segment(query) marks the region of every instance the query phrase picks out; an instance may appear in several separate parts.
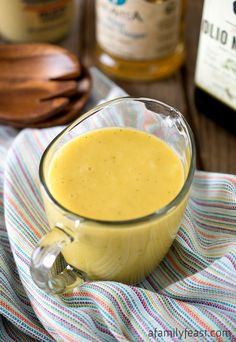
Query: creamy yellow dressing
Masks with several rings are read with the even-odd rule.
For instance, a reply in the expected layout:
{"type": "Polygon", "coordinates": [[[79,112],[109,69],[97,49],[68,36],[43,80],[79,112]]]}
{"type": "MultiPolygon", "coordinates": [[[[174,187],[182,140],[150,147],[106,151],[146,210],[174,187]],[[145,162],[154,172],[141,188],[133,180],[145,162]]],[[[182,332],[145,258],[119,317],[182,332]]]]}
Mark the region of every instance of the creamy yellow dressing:
{"type": "MultiPolygon", "coordinates": [[[[184,182],[184,171],[181,161],[172,149],[165,143],[152,135],[133,129],[125,128],[106,128],[87,133],[68,142],[55,154],[49,166],[46,178],[48,187],[53,195],[63,206],[80,215],[98,220],[123,220],[142,217],[159,209],[176,197],[184,182]]],[[[64,248],[62,252],[65,259],[72,266],[85,272],[91,280],[113,280],[131,284],[136,283],[152,272],[168,251],[176,235],[187,202],[188,194],[171,209],[163,215],[142,220],[133,223],[111,224],[100,223],[90,220],[76,220],[71,216],[58,209],[43,190],[43,196],[47,215],[52,232],[43,243],[50,244],[60,239],[62,232],[54,227],[59,226],[73,236],[73,242],[64,248]]]]}
{"type": "Polygon", "coordinates": [[[58,202],[67,209],[82,216],[99,220],[126,220],[145,216],[154,212],[165,206],[176,197],[183,185],[184,179],[184,172],[182,164],[176,153],[163,141],[153,135],[137,130],[129,128],[106,128],[92,131],[75,138],[64,145],[56,154],[51,162],[48,177],[49,190],[58,202]]]}

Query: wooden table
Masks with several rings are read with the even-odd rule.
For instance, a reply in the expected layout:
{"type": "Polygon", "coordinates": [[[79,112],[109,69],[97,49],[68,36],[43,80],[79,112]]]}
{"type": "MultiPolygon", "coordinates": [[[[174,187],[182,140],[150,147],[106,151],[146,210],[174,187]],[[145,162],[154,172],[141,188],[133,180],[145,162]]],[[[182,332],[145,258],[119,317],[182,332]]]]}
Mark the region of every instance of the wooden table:
{"type": "MultiPolygon", "coordinates": [[[[154,98],[167,103],[179,109],[186,117],[195,135],[198,150],[197,167],[202,170],[236,174],[236,137],[197,111],[194,104],[193,97],[194,86],[193,81],[200,24],[203,0],[188,0],[186,27],[186,46],[187,56],[185,64],[181,70],[168,79],[149,83],[134,83],[122,81],[115,81],[132,96],[144,96],[154,98]]],[[[76,6],[74,13],[74,18],[72,28],[69,36],[61,44],[80,56],[85,64],[88,66],[94,65],[95,27],[94,0],[75,0],[76,6]]]]}

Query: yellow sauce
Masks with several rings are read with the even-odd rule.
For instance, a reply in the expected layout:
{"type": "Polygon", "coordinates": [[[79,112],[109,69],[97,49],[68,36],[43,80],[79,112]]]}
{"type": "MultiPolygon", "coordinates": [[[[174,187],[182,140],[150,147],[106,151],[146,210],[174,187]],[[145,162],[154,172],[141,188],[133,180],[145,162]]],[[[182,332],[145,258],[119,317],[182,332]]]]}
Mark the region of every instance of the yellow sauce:
{"type": "MultiPolygon", "coordinates": [[[[100,220],[125,220],[144,216],[153,212],[164,206],[176,197],[184,182],[184,171],[181,161],[172,149],[163,141],[149,134],[129,128],[106,128],[87,133],[76,138],[65,144],[53,157],[48,169],[47,183],[52,194],[64,207],[82,216],[100,220]]],[[[69,264],[85,272],[91,280],[111,280],[129,283],[136,283],[152,272],[168,251],[176,235],[187,201],[187,195],[172,209],[160,217],[154,217],[136,222],[119,224],[105,223],[88,220],[77,221],[66,215],[54,205],[43,191],[43,197],[48,218],[52,231],[45,243],[52,243],[58,239],[61,232],[53,227],[59,225],[69,231],[75,240],[63,249],[63,255],[69,264]]]]}
{"type": "Polygon", "coordinates": [[[164,142],[153,135],[133,129],[125,128],[106,128],[87,133],[72,140],[61,148],[55,156],[50,166],[49,177],[49,188],[55,199],[67,209],[77,214],[90,218],[100,220],[126,220],[145,216],[152,213],[168,204],[179,193],[184,181],[184,172],[182,164],[175,152],[164,142]]]}

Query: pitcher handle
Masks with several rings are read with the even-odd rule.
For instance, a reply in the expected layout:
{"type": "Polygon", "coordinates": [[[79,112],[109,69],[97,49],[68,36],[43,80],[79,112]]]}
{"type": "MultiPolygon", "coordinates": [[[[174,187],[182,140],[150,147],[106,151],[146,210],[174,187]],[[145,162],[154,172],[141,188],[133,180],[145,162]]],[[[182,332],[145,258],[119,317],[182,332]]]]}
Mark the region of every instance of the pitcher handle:
{"type": "Polygon", "coordinates": [[[65,247],[71,244],[75,240],[68,232],[63,229],[59,227],[55,227],[55,228],[42,238],[34,250],[31,259],[30,271],[33,279],[37,286],[42,289],[49,293],[58,294],[65,292],[71,289],[81,285],[87,278],[85,273],[68,265],[66,267],[62,272],[54,276],[52,274],[52,269],[55,262],[59,255],[65,247]],[[50,243],[50,240],[54,242],[50,243]]]}

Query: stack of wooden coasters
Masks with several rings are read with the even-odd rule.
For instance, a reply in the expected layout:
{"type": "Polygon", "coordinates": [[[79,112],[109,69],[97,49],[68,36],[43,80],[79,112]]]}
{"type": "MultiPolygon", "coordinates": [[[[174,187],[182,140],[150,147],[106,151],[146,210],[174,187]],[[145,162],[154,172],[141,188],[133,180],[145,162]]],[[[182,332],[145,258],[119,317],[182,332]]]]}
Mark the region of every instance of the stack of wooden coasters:
{"type": "Polygon", "coordinates": [[[48,44],[14,44],[12,45],[0,45],[0,123],[10,125],[16,127],[32,127],[41,128],[67,124],[77,118],[89,97],[91,89],[91,78],[88,71],[75,56],[65,49],[60,47],[48,44]]]}

